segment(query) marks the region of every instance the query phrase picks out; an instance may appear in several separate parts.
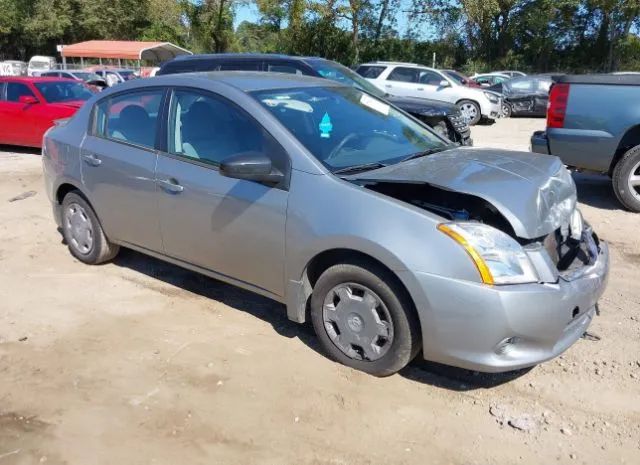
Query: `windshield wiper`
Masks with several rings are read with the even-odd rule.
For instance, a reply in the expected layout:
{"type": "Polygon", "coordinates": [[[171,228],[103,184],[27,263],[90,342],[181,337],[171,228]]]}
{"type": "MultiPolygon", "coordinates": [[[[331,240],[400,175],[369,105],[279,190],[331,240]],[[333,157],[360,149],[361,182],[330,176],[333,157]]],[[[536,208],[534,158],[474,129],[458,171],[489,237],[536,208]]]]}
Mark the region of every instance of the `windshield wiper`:
{"type": "Polygon", "coordinates": [[[400,162],[403,162],[422,157],[430,155],[447,150],[448,149],[454,147],[454,145],[445,145],[447,146],[436,148],[434,148],[419,152],[412,154],[401,160],[400,162]]]}
{"type": "Polygon", "coordinates": [[[342,168],[332,171],[333,174],[344,174],[370,170],[380,168],[388,166],[384,164],[379,162],[373,162],[371,163],[359,164],[346,167],[342,168]]]}

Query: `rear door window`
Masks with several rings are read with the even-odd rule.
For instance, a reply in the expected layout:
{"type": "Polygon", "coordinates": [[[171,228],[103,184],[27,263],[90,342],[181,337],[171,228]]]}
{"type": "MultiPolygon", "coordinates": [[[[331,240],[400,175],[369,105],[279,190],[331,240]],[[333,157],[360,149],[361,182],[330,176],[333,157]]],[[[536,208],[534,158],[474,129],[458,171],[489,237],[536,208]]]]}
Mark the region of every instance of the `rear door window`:
{"type": "Polygon", "coordinates": [[[114,96],[98,103],[94,113],[94,135],[151,149],[155,146],[161,102],[165,93],[164,89],[154,89],[152,90],[131,92],[114,96]]]}
{"type": "Polygon", "coordinates": [[[34,93],[31,90],[26,84],[14,82],[7,83],[6,97],[7,101],[12,102],[19,102],[20,97],[24,96],[28,96],[35,97],[34,93]]]}
{"type": "Polygon", "coordinates": [[[387,80],[392,81],[412,83],[419,83],[420,70],[416,68],[396,67],[388,76],[387,80]]]}
{"type": "Polygon", "coordinates": [[[303,71],[299,67],[292,63],[283,62],[277,63],[279,62],[267,62],[267,71],[272,72],[286,73],[289,74],[304,75],[303,71]]]}
{"type": "Polygon", "coordinates": [[[228,60],[226,61],[221,61],[219,69],[221,71],[227,70],[256,71],[262,71],[262,60],[228,60]]]}

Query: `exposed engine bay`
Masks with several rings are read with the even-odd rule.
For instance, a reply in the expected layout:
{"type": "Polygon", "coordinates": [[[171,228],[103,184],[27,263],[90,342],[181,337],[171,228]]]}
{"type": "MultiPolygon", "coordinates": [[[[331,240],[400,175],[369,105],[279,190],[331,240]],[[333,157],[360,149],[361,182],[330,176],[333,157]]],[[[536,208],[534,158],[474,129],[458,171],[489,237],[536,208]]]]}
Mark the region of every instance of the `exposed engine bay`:
{"type": "Polygon", "coordinates": [[[448,190],[425,183],[373,182],[362,182],[357,183],[369,189],[429,211],[451,221],[476,221],[495,227],[515,239],[523,246],[538,243],[543,245],[561,275],[569,274],[594,262],[597,258],[599,250],[599,240],[588,224],[584,223],[578,209],[568,222],[553,232],[544,237],[533,239],[524,239],[517,236],[512,226],[495,206],[480,197],[448,190]]]}

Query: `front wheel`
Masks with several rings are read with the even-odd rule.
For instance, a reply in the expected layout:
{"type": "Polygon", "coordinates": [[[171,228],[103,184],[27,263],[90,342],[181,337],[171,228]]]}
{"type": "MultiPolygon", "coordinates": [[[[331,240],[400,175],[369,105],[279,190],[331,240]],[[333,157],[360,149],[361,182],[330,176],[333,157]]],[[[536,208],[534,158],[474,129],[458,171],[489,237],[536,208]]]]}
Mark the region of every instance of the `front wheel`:
{"type": "Polygon", "coordinates": [[[640,145],[627,151],[616,165],[613,172],[612,178],[614,191],[617,197],[624,207],[633,212],[640,212],[640,145]]]}
{"type": "Polygon", "coordinates": [[[403,368],[415,357],[421,346],[421,339],[418,319],[412,304],[405,292],[390,273],[385,270],[358,263],[335,265],[326,270],[317,281],[313,291],[311,302],[311,314],[313,326],[323,348],[331,358],[343,364],[377,376],[390,376],[403,368]]]}
{"type": "Polygon", "coordinates": [[[70,192],[64,198],[62,204],[62,229],[64,238],[71,254],[85,264],[98,264],[109,260],[115,257],[119,250],[118,246],[109,242],[94,211],[90,205],[82,196],[75,192],[70,192]]]}
{"type": "Polygon", "coordinates": [[[458,102],[458,106],[462,114],[467,120],[468,124],[471,126],[475,125],[479,123],[482,117],[481,110],[477,103],[469,100],[463,100],[458,102]]]}

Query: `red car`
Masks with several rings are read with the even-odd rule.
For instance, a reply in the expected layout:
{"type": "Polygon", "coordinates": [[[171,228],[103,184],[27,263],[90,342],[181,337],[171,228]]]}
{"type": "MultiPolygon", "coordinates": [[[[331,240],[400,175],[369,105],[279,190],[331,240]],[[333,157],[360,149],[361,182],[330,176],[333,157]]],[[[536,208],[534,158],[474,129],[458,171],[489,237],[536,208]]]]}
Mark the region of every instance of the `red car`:
{"type": "Polygon", "coordinates": [[[83,105],[85,101],[92,97],[93,93],[84,83],[68,79],[28,77],[0,77],[0,144],[41,147],[43,135],[53,125],[55,120],[70,117],[83,105]]]}

